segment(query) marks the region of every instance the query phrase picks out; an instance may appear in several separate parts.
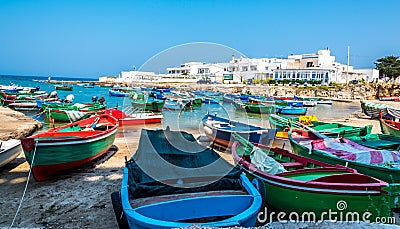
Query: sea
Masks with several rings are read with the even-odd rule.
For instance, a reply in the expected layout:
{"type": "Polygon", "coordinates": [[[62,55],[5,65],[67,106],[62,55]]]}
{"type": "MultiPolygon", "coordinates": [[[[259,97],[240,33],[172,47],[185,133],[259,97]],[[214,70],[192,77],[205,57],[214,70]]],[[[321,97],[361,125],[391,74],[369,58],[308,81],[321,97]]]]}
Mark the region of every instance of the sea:
{"type": "MultiPolygon", "coordinates": [[[[200,129],[201,121],[202,117],[208,113],[235,120],[251,124],[262,126],[267,128],[270,127],[268,120],[268,115],[252,114],[240,111],[236,111],[233,105],[229,103],[222,103],[220,104],[203,104],[199,107],[195,107],[191,110],[175,111],[163,110],[164,119],[162,123],[163,128],[169,127],[176,130],[188,130],[189,132],[200,129]]],[[[129,108],[130,104],[129,98],[109,96],[108,92],[109,88],[97,86],[93,88],[84,88],[83,86],[73,85],[73,91],[57,91],[59,98],[64,98],[70,94],[74,95],[74,102],[79,103],[86,103],[91,102],[93,96],[104,97],[109,108],[116,107],[120,109],[129,108]]],[[[352,103],[336,102],[331,105],[318,105],[314,107],[308,108],[307,115],[313,115],[317,116],[319,120],[323,120],[346,117],[360,110],[360,107],[352,103]]],[[[10,85],[10,83],[20,86],[27,87],[40,87],[40,90],[50,92],[55,91],[54,85],[46,82],[48,76],[8,76],[2,75],[0,78],[0,85],[10,85]]],[[[86,82],[97,81],[97,79],[89,78],[57,77],[52,77],[51,80],[66,81],[77,81],[86,82]]],[[[26,115],[30,116],[44,123],[44,129],[50,128],[43,118],[42,114],[35,112],[27,112],[26,115]]]]}

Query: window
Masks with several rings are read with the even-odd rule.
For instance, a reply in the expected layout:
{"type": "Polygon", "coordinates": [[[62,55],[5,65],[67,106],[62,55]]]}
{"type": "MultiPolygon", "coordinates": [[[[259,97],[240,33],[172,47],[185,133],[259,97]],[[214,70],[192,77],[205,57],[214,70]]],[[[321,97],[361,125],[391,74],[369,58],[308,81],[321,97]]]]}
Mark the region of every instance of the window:
{"type": "Polygon", "coordinates": [[[257,71],[257,66],[253,65],[254,66],[250,66],[250,71],[257,71]]]}
{"type": "Polygon", "coordinates": [[[242,71],[248,71],[248,66],[242,66],[242,71]]]}
{"type": "Polygon", "coordinates": [[[306,68],[307,67],[313,67],[313,62],[307,62],[306,68]]]}

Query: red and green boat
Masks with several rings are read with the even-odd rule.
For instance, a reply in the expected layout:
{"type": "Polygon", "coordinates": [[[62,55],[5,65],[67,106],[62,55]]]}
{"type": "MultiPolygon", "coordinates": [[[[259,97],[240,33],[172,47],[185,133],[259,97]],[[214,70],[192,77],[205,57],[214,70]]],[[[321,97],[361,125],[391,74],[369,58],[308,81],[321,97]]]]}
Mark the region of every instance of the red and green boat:
{"type": "Polygon", "coordinates": [[[358,173],[356,170],[347,167],[336,165],[336,166],[314,160],[293,154],[283,149],[277,148],[269,148],[265,146],[257,144],[253,144],[236,134],[234,134],[235,141],[232,147],[232,152],[234,159],[238,166],[244,170],[250,179],[258,178],[264,182],[265,186],[265,201],[271,206],[285,212],[295,212],[299,215],[308,212],[312,212],[315,220],[320,220],[323,213],[330,210],[342,212],[344,215],[351,212],[357,212],[360,216],[367,211],[371,213],[374,217],[391,216],[392,214],[391,208],[385,202],[388,198],[387,193],[384,189],[388,187],[387,183],[372,177],[358,173]],[[343,209],[338,209],[339,202],[348,206],[343,209]]]}
{"type": "Polygon", "coordinates": [[[157,99],[150,97],[147,99],[140,99],[132,100],[132,107],[137,110],[161,112],[164,106],[164,100],[157,99]]]}
{"type": "Polygon", "coordinates": [[[106,104],[95,103],[91,103],[93,104],[75,104],[71,105],[63,104],[53,104],[46,108],[45,111],[45,115],[47,119],[53,119],[54,121],[65,122],[74,122],[85,118],[91,115],[96,114],[103,113],[106,108],[106,104]],[[54,108],[49,108],[52,107],[54,108]]]}
{"type": "Polygon", "coordinates": [[[400,136],[400,122],[397,122],[392,120],[386,119],[382,119],[382,116],[380,119],[380,125],[381,129],[384,134],[388,134],[396,136],[400,136]]]}
{"type": "Polygon", "coordinates": [[[234,103],[235,109],[245,111],[251,113],[266,114],[270,114],[275,112],[275,106],[272,104],[266,104],[255,102],[245,102],[235,101],[234,103]]]}
{"type": "Polygon", "coordinates": [[[289,133],[289,140],[291,144],[293,152],[299,155],[310,158],[333,165],[338,164],[350,167],[355,169],[359,172],[382,180],[389,183],[400,183],[400,153],[397,151],[383,150],[379,150],[366,147],[351,141],[345,138],[329,138],[315,131],[308,131],[292,128],[289,133]]]}
{"type": "Polygon", "coordinates": [[[22,147],[26,158],[32,169],[32,174],[37,181],[43,181],[65,171],[82,165],[99,157],[107,152],[114,142],[116,134],[118,130],[118,121],[113,117],[109,115],[96,116],[80,121],[59,127],[25,138],[21,139],[22,147]]]}
{"type": "Polygon", "coordinates": [[[163,116],[162,114],[146,113],[136,113],[129,115],[122,111],[114,108],[110,108],[105,111],[105,114],[108,114],[112,116],[117,119],[120,127],[129,126],[140,125],[154,123],[161,123],[163,116]]]}

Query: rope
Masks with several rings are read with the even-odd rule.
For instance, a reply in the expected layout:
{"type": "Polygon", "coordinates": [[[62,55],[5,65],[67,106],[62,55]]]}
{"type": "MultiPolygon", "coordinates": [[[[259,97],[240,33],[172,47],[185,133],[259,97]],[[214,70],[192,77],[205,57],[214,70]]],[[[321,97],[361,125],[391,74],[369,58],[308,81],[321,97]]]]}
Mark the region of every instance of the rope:
{"type": "Polygon", "coordinates": [[[37,141],[35,141],[35,145],[33,155],[31,164],[28,175],[27,181],[24,189],[23,194],[20,201],[19,205],[12,221],[10,228],[12,228],[15,221],[17,217],[23,202],[29,182],[32,170],[32,166],[34,163],[35,156],[36,152],[37,145],[37,141]]]}

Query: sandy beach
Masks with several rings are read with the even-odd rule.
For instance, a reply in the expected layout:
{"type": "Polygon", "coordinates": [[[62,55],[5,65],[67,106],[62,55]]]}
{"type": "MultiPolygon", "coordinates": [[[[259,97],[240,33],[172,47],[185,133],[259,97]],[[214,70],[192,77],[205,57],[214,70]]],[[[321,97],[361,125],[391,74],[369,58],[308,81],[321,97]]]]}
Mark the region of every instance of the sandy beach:
{"type": "MultiPolygon", "coordinates": [[[[38,182],[31,177],[18,215],[14,223],[13,227],[35,227],[58,228],[118,228],[111,204],[110,194],[120,188],[125,158],[130,156],[137,146],[140,127],[133,129],[129,129],[130,135],[128,142],[131,152],[128,148],[123,133],[118,133],[115,143],[114,154],[107,155],[99,161],[71,171],[48,181],[38,182]]],[[[29,166],[22,152],[18,158],[0,169],[0,192],[2,196],[0,200],[0,207],[1,211],[0,226],[9,227],[17,210],[25,187],[29,171],[29,166]]],[[[380,132],[378,120],[372,120],[361,114],[361,108],[360,112],[340,119],[328,120],[359,126],[372,124],[374,133],[380,132]]],[[[291,147],[288,142],[276,141],[274,145],[281,146],[285,144],[286,148],[291,147]]],[[[221,153],[223,157],[232,162],[231,154],[221,153]]],[[[154,128],[161,128],[160,124],[145,127],[154,128]]]]}

